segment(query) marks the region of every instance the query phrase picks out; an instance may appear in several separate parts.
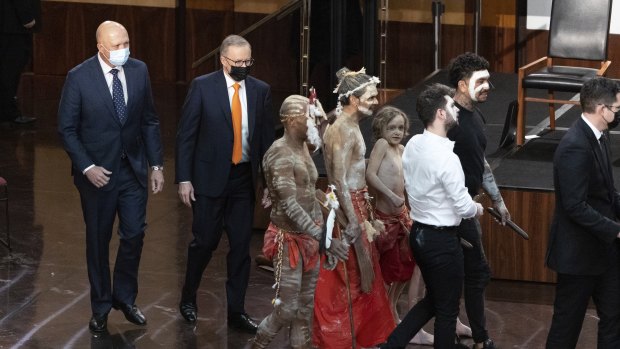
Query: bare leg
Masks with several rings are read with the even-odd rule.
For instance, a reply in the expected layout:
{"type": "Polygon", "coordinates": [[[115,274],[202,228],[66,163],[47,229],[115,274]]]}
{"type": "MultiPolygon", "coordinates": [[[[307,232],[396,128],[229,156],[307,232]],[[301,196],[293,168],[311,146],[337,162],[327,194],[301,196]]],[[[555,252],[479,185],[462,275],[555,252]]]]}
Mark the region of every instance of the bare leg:
{"type": "Polygon", "coordinates": [[[406,282],[393,282],[388,289],[388,298],[392,309],[392,313],[394,317],[395,323],[399,323],[400,321],[397,308],[398,301],[403,291],[406,286],[406,282]]]}

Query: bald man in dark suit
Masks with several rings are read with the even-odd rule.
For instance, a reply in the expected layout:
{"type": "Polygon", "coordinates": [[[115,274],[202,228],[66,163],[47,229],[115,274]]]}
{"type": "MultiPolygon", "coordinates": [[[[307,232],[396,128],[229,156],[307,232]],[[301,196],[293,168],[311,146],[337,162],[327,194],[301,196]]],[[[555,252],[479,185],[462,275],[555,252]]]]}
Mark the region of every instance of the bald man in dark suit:
{"type": "Polygon", "coordinates": [[[135,304],[138,290],[138,270],[146,227],[147,179],[149,164],[151,168],[151,185],[153,194],[163,190],[163,155],[160,134],[159,120],[154,108],[148,71],[145,63],[129,57],[129,37],[125,28],[119,23],[106,21],[97,28],[97,54],[71,70],[68,74],[62,92],[58,115],[58,129],[65,148],[71,159],[74,182],[80,194],[86,230],[86,249],[91,295],[92,316],[89,325],[91,331],[97,333],[106,332],[108,314],[111,308],[120,309],[128,321],[140,325],[146,325],[146,318],[135,304]],[[118,231],[120,239],[112,280],[109,268],[109,244],[116,215],[120,218],[118,231]]]}

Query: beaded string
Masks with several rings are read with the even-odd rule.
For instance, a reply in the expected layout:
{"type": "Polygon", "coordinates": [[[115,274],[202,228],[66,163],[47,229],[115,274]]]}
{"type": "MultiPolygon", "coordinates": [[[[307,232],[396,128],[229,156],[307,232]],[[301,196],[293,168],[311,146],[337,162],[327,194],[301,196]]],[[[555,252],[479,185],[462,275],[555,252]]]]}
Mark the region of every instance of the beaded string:
{"type": "Polygon", "coordinates": [[[275,284],[271,287],[276,290],[275,297],[272,301],[274,307],[281,304],[281,299],[279,298],[280,292],[281,276],[282,272],[283,256],[283,240],[284,234],[282,229],[278,229],[276,236],[276,242],[278,247],[277,258],[274,275],[275,277],[275,284]]]}

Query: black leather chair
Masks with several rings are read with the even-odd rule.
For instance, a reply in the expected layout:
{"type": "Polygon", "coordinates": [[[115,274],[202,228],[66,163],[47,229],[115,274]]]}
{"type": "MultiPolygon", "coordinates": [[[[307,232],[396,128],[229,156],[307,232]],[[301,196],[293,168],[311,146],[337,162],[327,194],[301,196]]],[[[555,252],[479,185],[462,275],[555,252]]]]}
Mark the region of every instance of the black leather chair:
{"type": "Polygon", "coordinates": [[[579,93],[584,82],[596,76],[604,75],[611,62],[607,60],[607,51],[612,0],[554,0],[552,5],[548,44],[548,55],[520,68],[518,72],[518,94],[517,143],[520,147],[524,142],[525,132],[526,102],[541,102],[549,104],[550,129],[555,129],[555,104],[579,104],[579,101],[555,99],[553,91],[579,93]],[[554,65],[554,59],[564,59],[577,60],[580,65],[582,61],[597,61],[595,69],[593,64],[581,66],[570,66],[554,65]],[[542,89],[548,91],[548,98],[527,97],[525,89],[542,89]]]}

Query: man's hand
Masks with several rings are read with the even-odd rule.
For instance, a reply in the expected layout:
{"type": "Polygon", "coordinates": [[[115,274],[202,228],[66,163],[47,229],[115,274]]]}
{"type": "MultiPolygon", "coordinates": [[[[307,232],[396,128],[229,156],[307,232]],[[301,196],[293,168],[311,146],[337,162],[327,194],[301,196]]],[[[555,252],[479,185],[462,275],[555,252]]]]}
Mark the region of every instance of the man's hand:
{"type": "Polygon", "coordinates": [[[163,171],[159,170],[155,170],[151,172],[151,182],[152,190],[153,194],[157,194],[163,190],[164,182],[164,178],[163,171]]]}
{"type": "Polygon", "coordinates": [[[499,200],[495,201],[494,200],[493,205],[498,212],[501,216],[501,223],[502,225],[506,225],[506,221],[510,220],[511,216],[507,208],[504,203],[503,199],[499,200]]]}
{"type": "Polygon", "coordinates": [[[267,208],[271,206],[272,204],[271,197],[270,199],[269,191],[267,187],[265,187],[263,192],[263,196],[261,200],[261,205],[263,208],[267,208]]]}
{"type": "Polygon", "coordinates": [[[348,240],[352,243],[354,243],[361,235],[362,231],[360,226],[357,222],[357,220],[348,223],[347,227],[345,228],[344,233],[349,239],[348,240]]]}
{"type": "Polygon", "coordinates": [[[190,181],[185,183],[179,183],[178,190],[178,194],[180,198],[180,199],[186,206],[191,207],[191,203],[192,201],[196,201],[194,194],[194,190],[193,186],[190,181]]]}
{"type": "Polygon", "coordinates": [[[483,215],[484,211],[484,210],[483,206],[479,203],[475,202],[477,212],[476,213],[476,217],[479,217],[483,215]]]}
{"type": "Polygon", "coordinates": [[[86,176],[89,180],[95,187],[100,188],[108,184],[110,177],[108,176],[113,173],[100,166],[94,166],[85,172],[86,176]]]}
{"type": "Polygon", "coordinates": [[[342,240],[335,238],[331,240],[331,244],[328,250],[326,251],[335,257],[339,260],[344,261],[348,259],[348,255],[349,245],[342,241],[342,240]]]}

